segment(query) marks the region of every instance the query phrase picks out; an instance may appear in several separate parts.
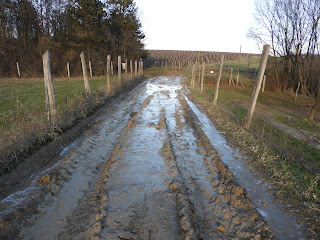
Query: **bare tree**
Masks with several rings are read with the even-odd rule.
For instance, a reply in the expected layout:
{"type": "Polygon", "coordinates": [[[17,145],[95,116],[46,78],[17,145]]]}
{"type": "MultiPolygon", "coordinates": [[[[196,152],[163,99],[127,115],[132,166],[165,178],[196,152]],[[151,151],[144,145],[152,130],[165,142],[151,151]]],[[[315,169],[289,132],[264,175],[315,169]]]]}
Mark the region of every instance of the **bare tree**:
{"type": "Polygon", "coordinates": [[[273,58],[268,67],[268,71],[272,72],[273,77],[269,78],[270,82],[282,89],[296,89],[300,86],[299,92],[311,97],[314,104],[307,104],[310,106],[317,106],[319,101],[319,91],[320,85],[318,75],[317,59],[319,59],[319,40],[320,2],[317,0],[256,0],[254,18],[256,24],[249,29],[248,36],[254,39],[260,44],[270,44],[273,58]]]}

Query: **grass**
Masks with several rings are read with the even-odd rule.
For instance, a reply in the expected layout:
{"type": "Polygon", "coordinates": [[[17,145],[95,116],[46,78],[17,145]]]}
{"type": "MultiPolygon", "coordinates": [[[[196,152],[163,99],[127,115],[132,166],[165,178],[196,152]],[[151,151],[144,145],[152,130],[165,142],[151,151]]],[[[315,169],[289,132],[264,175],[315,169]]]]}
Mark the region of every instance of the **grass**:
{"type": "MultiPolygon", "coordinates": [[[[248,70],[248,65],[250,69],[253,69],[258,70],[261,58],[258,56],[254,56],[250,58],[250,65],[249,62],[249,58],[241,58],[239,63],[239,67],[240,71],[245,72],[248,70]]],[[[237,74],[238,64],[238,60],[235,60],[231,61],[225,61],[224,64],[224,69],[228,69],[233,68],[233,74],[237,74]]],[[[213,64],[209,64],[205,66],[210,67],[212,67],[218,69],[220,65],[218,64],[220,63],[215,63],[213,64]]]]}
{"type": "Polygon", "coordinates": [[[120,92],[137,83],[140,78],[134,78],[133,81],[128,77],[123,76],[122,87],[117,84],[117,76],[112,76],[110,80],[111,84],[111,92],[107,93],[106,85],[107,81],[105,76],[97,76],[89,79],[91,91],[90,97],[86,98],[84,92],[84,83],[82,77],[66,78],[54,78],[54,85],[58,115],[58,121],[56,126],[52,126],[48,123],[46,105],[46,99],[43,79],[39,78],[27,79],[14,78],[8,79],[4,78],[0,80],[0,129],[1,133],[0,140],[0,174],[12,169],[19,164],[19,159],[18,155],[33,148],[55,139],[61,132],[73,126],[78,119],[83,118],[92,113],[96,108],[100,106],[111,97],[120,92]]]}
{"type": "MultiPolygon", "coordinates": [[[[204,107],[213,120],[222,131],[227,132],[227,137],[238,146],[242,148],[247,149],[257,170],[264,174],[275,187],[277,197],[287,203],[288,209],[297,212],[306,219],[305,223],[309,228],[311,236],[319,236],[320,232],[320,155],[320,150],[284,132],[267,120],[267,117],[290,128],[305,131],[310,135],[320,136],[320,109],[317,110],[315,121],[310,121],[308,109],[306,106],[307,96],[298,96],[297,101],[294,101],[294,93],[290,92],[274,92],[266,89],[264,93],[259,94],[258,102],[250,130],[246,131],[242,128],[250,102],[253,86],[253,80],[247,78],[246,74],[242,74],[241,77],[245,87],[239,86],[228,85],[228,74],[224,74],[220,85],[218,103],[218,107],[213,106],[212,101],[215,89],[215,85],[213,79],[204,79],[205,87],[202,95],[199,91],[199,85],[194,89],[190,88],[194,100],[204,106],[204,107]]],[[[227,62],[224,68],[233,67],[237,69],[237,61],[227,62]]],[[[241,65],[244,71],[246,62],[242,60],[241,65]]],[[[257,57],[254,67],[258,68],[257,62],[259,61],[257,57]]],[[[212,67],[219,67],[217,64],[212,67]]]]}

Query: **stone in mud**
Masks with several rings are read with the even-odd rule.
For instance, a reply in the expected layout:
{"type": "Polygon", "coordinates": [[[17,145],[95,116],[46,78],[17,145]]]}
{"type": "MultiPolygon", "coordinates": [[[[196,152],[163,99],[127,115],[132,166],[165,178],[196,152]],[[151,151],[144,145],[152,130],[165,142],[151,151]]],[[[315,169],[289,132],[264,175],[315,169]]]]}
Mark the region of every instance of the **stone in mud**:
{"type": "Polygon", "coordinates": [[[184,216],[181,221],[181,229],[185,232],[190,231],[192,229],[190,221],[188,220],[188,216],[184,216]]]}
{"type": "Polygon", "coordinates": [[[219,181],[216,180],[211,183],[213,187],[217,187],[215,186],[219,185],[219,181]]]}
{"type": "Polygon", "coordinates": [[[184,239],[185,240],[193,240],[197,239],[197,238],[193,229],[189,231],[184,239]]]}
{"type": "Polygon", "coordinates": [[[183,207],[179,212],[179,216],[182,217],[187,215],[188,213],[188,211],[186,207],[183,207]]]}
{"type": "Polygon", "coordinates": [[[227,230],[222,226],[217,226],[219,227],[215,228],[221,232],[225,232],[227,230]]]}
{"type": "Polygon", "coordinates": [[[100,240],[100,237],[98,236],[94,236],[89,239],[91,240],[100,240]]]}
{"type": "Polygon", "coordinates": [[[260,240],[261,239],[261,235],[259,233],[257,236],[256,234],[253,238],[253,240],[260,240]]]}
{"type": "Polygon", "coordinates": [[[47,184],[51,183],[52,180],[51,180],[49,175],[47,174],[43,175],[38,181],[38,182],[43,184],[47,184]]]}
{"type": "Polygon", "coordinates": [[[233,189],[233,193],[237,196],[242,196],[244,193],[244,191],[242,187],[236,186],[238,187],[234,187],[233,189]]]}
{"type": "Polygon", "coordinates": [[[172,182],[174,183],[170,183],[168,187],[169,189],[169,190],[173,191],[178,189],[180,187],[178,183],[176,182],[172,182]]]}
{"type": "Polygon", "coordinates": [[[101,223],[99,221],[97,222],[92,226],[91,233],[94,233],[92,234],[100,232],[102,229],[101,223]]]}
{"type": "Polygon", "coordinates": [[[219,194],[223,194],[225,192],[225,188],[224,185],[220,185],[217,190],[219,194]]]}
{"type": "Polygon", "coordinates": [[[248,239],[250,238],[251,234],[247,232],[244,232],[238,231],[236,234],[238,237],[248,239]]]}

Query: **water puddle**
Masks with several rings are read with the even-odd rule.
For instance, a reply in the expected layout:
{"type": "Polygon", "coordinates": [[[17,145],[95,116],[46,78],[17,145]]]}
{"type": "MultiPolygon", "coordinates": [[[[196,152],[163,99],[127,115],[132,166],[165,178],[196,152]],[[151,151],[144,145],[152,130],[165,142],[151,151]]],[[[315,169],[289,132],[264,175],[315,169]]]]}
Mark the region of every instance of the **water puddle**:
{"type": "MultiPolygon", "coordinates": [[[[44,174],[59,166],[59,171],[68,172],[68,181],[62,185],[58,195],[51,196],[51,194],[46,196],[43,206],[40,206],[43,213],[36,218],[32,227],[21,229],[21,234],[24,239],[54,239],[60,233],[61,229],[65,226],[67,217],[76,209],[81,199],[84,198],[92,183],[98,178],[97,174],[97,170],[101,164],[107,160],[115,145],[121,132],[125,127],[130,117],[130,113],[142,103],[145,96],[137,89],[112,104],[111,108],[107,110],[107,113],[97,119],[90,129],[65,148],[60,153],[61,160],[54,166],[40,173],[44,174]],[[140,98],[134,101],[130,100],[139,94],[140,98]]],[[[31,177],[36,181],[40,175],[31,177]]]]}

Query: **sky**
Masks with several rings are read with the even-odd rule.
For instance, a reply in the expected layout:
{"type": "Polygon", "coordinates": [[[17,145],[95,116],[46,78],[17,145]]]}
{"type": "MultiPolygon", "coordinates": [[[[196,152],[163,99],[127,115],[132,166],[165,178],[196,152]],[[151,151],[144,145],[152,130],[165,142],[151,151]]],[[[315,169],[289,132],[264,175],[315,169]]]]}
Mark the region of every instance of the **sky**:
{"type": "Polygon", "coordinates": [[[173,50],[213,51],[228,52],[239,52],[241,44],[242,52],[249,53],[261,53],[261,51],[255,42],[246,37],[250,25],[253,19],[252,15],[254,7],[254,0],[135,0],[142,25],[142,29],[146,36],[144,41],[146,49],[173,50]]]}

